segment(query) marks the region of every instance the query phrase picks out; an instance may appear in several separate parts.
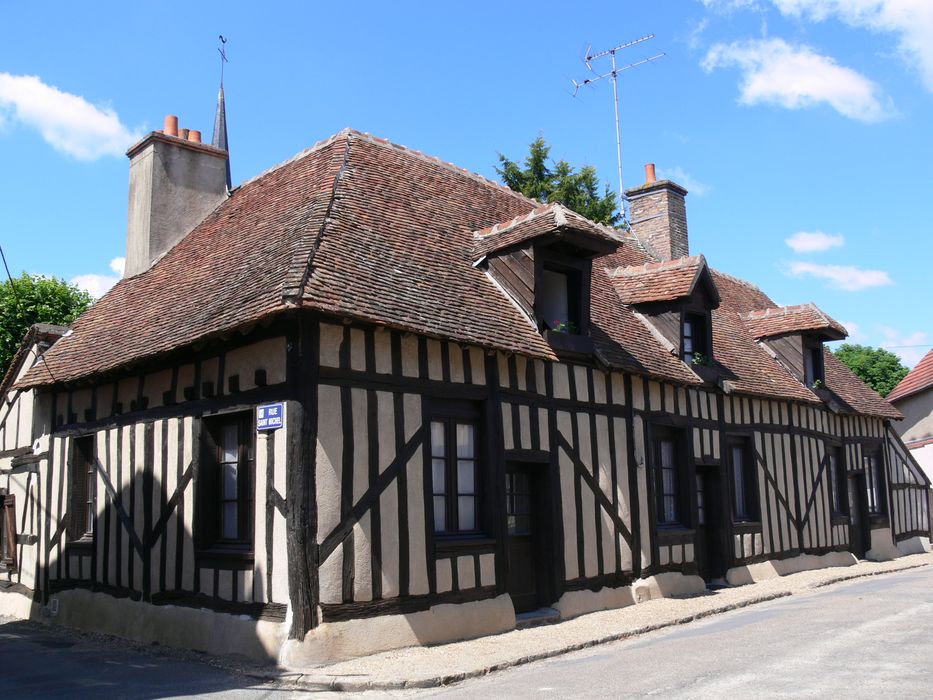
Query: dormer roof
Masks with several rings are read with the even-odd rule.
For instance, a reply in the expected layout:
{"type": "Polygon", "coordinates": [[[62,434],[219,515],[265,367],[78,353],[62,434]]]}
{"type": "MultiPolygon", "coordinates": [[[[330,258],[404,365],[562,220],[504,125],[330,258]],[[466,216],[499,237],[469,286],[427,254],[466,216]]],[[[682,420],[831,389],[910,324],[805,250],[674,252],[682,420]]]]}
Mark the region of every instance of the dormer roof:
{"type": "Polygon", "coordinates": [[[535,239],[545,243],[550,243],[565,240],[581,250],[590,253],[589,257],[610,252],[616,249],[622,242],[619,234],[609,227],[597,224],[558,203],[552,203],[535,209],[530,212],[473,232],[474,240],[473,257],[477,259],[524,244],[535,239]]]}
{"type": "Polygon", "coordinates": [[[608,272],[612,284],[623,303],[629,305],[674,301],[692,295],[699,284],[704,284],[714,309],[719,303],[720,299],[704,256],[698,255],[668,261],[656,262],[648,262],[641,265],[617,268],[608,272]]]}
{"type": "Polygon", "coordinates": [[[811,333],[821,335],[828,340],[842,340],[849,335],[842,325],[820,310],[815,304],[808,303],[803,305],[785,306],[751,311],[740,315],[743,321],[751,334],[758,339],[796,333],[811,333]]]}

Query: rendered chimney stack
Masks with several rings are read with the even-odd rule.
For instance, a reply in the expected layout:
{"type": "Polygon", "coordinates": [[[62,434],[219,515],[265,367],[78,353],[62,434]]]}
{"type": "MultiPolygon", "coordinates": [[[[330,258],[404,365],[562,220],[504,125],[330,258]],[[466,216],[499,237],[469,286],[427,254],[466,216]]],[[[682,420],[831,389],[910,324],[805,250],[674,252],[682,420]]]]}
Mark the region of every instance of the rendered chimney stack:
{"type": "Polygon", "coordinates": [[[129,149],[130,171],[126,261],[124,276],[130,277],[144,272],[181,240],[227,197],[228,152],[201,142],[201,131],[178,128],[178,116],[170,115],[165,118],[164,131],[151,133],[129,149]]]}
{"type": "Polygon", "coordinates": [[[654,163],[647,163],[645,167],[646,182],[642,185],[625,191],[630,203],[632,231],[646,248],[660,260],[670,260],[689,256],[689,246],[685,199],[688,190],[669,180],[657,180],[654,163]]]}

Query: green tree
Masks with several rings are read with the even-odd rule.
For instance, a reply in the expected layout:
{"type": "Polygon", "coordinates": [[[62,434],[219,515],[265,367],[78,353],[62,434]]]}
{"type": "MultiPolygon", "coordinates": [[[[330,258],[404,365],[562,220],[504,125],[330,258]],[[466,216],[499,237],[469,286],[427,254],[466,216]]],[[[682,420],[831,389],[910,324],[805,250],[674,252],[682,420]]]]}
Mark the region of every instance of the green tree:
{"type": "Polygon", "coordinates": [[[600,183],[594,167],[584,166],[578,170],[563,160],[552,162],[549,157],[551,148],[540,135],[530,144],[529,153],[524,162],[524,168],[500,153],[499,158],[500,166],[495,169],[506,185],[528,197],[547,203],[559,203],[595,222],[615,226],[621,221],[616,194],[606,185],[600,195],[600,183]]]}
{"type": "Polygon", "coordinates": [[[878,393],[882,396],[887,396],[909,371],[901,362],[897,355],[885,349],[847,343],[842,345],[835,351],[835,355],[858,376],[878,393]]]}
{"type": "Polygon", "coordinates": [[[92,299],[88,293],[58,278],[24,274],[20,277],[0,283],[0,378],[6,373],[29,328],[36,323],[68,325],[90,306],[92,299]]]}

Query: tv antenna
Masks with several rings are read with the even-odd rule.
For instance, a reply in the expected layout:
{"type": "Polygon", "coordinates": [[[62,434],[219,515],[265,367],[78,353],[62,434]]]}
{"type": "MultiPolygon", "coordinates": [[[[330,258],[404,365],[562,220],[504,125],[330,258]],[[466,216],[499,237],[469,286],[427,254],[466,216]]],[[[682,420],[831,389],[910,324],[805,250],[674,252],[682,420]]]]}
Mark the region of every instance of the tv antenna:
{"type": "Polygon", "coordinates": [[[581,89],[606,78],[611,78],[613,86],[619,186],[620,206],[622,210],[623,223],[628,221],[628,201],[624,191],[621,143],[620,106],[618,83],[618,74],[626,70],[632,69],[664,57],[665,53],[661,53],[621,67],[617,66],[616,53],[654,38],[654,33],[600,52],[591,54],[588,46],[584,60],[586,67],[596,76],[580,81],[572,80],[574,87],[574,98],[581,89]],[[611,70],[603,74],[597,74],[590,63],[608,56],[611,60],[611,70]]]}

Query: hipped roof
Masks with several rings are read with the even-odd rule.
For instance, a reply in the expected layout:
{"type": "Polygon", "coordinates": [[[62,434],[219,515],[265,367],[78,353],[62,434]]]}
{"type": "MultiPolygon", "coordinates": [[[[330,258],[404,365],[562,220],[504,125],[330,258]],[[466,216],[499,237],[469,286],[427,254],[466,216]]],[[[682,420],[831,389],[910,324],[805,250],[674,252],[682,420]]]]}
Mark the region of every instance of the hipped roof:
{"type": "Polygon", "coordinates": [[[755,310],[742,314],[742,319],[751,334],[758,339],[796,333],[818,333],[832,340],[843,340],[848,334],[844,326],[820,310],[815,304],[809,303],[801,305],[787,306],[755,310]]]}
{"type": "Polygon", "coordinates": [[[887,401],[896,401],[933,387],[933,349],[931,349],[911,371],[903,378],[887,397],[887,401]]]}
{"type": "MultiPolygon", "coordinates": [[[[367,134],[347,129],[244,184],[147,272],[121,281],[73,324],[73,334],[59,341],[46,355],[47,366],[35,366],[24,379],[23,386],[95,380],[157,359],[163,353],[236,331],[287,309],[300,308],[538,358],[557,360],[554,351],[476,261],[477,231],[522,217],[534,222],[541,204],[461,168],[367,134]]],[[[612,280],[616,270],[656,263],[631,234],[618,234],[619,249],[594,260],[591,290],[591,332],[598,360],[609,366],[689,385],[702,382],[679,358],[672,356],[620,299],[612,280]]],[[[738,314],[776,306],[763,293],[747,283],[713,272],[712,279],[723,303],[713,316],[715,358],[730,373],[733,391],[815,403],[820,400],[755,343],[738,314]]],[[[876,394],[864,398],[862,412],[885,416],[900,415],[876,394]]],[[[561,215],[576,223],[580,216],[550,207],[545,216],[561,215]]],[[[617,236],[583,219],[594,235],[617,236]]],[[[510,229],[527,234],[518,223],[510,229]]]]}

